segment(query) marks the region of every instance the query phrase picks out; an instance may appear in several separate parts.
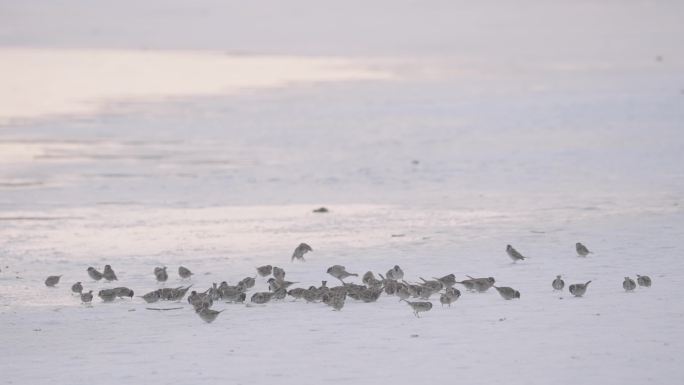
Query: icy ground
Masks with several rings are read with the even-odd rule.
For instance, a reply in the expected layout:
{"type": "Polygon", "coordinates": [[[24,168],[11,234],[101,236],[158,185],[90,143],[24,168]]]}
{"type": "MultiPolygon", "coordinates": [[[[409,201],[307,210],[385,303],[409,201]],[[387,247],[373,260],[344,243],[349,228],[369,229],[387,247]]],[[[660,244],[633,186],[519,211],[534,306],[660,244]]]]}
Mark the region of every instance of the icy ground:
{"type": "MultiPolygon", "coordinates": [[[[157,100],[110,100],[102,113],[14,121],[0,126],[0,384],[323,384],[412,384],[441,381],[469,384],[680,384],[684,378],[684,302],[679,294],[684,283],[684,122],[682,25],[674,22],[682,5],[604,2],[570,6],[549,1],[516,14],[506,4],[421,7],[398,1],[395,18],[383,18],[392,1],[368,8],[344,35],[325,21],[349,18],[361,4],[341,1],[333,10],[301,12],[314,4],[303,0],[258,18],[248,6],[244,24],[219,19],[220,2],[197,8],[143,6],[138,12],[153,19],[154,34],[136,17],[118,31],[120,9],[84,9],[77,24],[68,11],[83,2],[71,0],[57,6],[36,0],[3,5],[11,17],[0,34],[2,45],[69,49],[230,49],[269,54],[341,55],[392,77],[308,83],[236,93],[157,100]],[[259,306],[215,304],[226,311],[212,324],[204,324],[183,300],[178,311],[154,312],[140,298],[84,307],[69,291],[75,280],[96,291],[111,284],[90,282],[84,269],[111,263],[122,284],[141,294],[158,288],[151,270],[165,264],[172,274],[167,286],[182,285],[175,272],[180,263],[196,272],[191,282],[198,289],[255,275],[254,267],[266,263],[282,266],[303,287],[334,280],[324,272],[331,264],[344,264],[350,271],[383,273],[399,263],[410,281],[447,274],[489,276],[522,292],[521,300],[505,301],[496,293],[466,293],[450,308],[435,307],[419,319],[393,296],[369,305],[349,300],[340,313],[322,304],[285,301],[259,306]],[[580,299],[552,292],[551,280],[562,273],[567,284],[593,280],[586,296],[580,299]],[[654,287],[625,294],[621,280],[640,273],[652,276],[654,287]],[[301,241],[313,246],[306,263],[290,263],[290,254],[301,241]],[[531,259],[513,265],[503,250],[509,242],[531,259]],[[585,259],[575,257],[574,243],[582,240],[595,253],[585,259]],[[65,275],[56,289],[45,288],[43,280],[52,273],[65,275]],[[240,27],[249,30],[241,35],[211,33],[240,27]],[[278,13],[308,16],[296,25],[278,13]],[[322,205],[332,210],[325,215],[311,212],[322,205]],[[282,28],[258,27],[251,19],[282,28]],[[179,19],[189,28],[176,31],[179,19]],[[320,34],[305,33],[308,25],[320,34]]],[[[267,288],[259,279],[254,291],[267,288]]]]}

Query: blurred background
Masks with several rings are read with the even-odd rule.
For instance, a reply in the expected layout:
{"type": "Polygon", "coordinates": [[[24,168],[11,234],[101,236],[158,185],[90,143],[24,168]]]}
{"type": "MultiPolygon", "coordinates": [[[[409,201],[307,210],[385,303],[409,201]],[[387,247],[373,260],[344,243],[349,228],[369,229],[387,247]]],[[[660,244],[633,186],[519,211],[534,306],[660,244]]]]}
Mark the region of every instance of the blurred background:
{"type": "MultiPolygon", "coordinates": [[[[555,274],[577,268],[573,242],[582,241],[600,255],[617,257],[624,263],[589,261],[578,279],[636,273],[633,263],[647,263],[653,277],[681,271],[684,183],[684,1],[385,1],[176,1],[0,0],[0,256],[3,269],[42,285],[46,269],[83,273],[84,265],[116,262],[117,271],[146,283],[153,266],[181,264],[236,280],[261,263],[288,263],[293,248],[304,240],[314,248],[308,263],[288,267],[289,275],[317,283],[327,266],[335,263],[382,272],[397,262],[408,271],[491,275],[520,284],[540,281],[546,288],[555,274]],[[509,242],[547,264],[514,273],[503,250],[509,242]],[[311,212],[322,205],[331,211],[325,215],[311,212]]],[[[586,352],[612,346],[632,330],[657,329],[668,342],[671,330],[650,319],[625,324],[619,307],[608,325],[625,327],[621,336],[576,333],[537,347],[510,369],[533,374],[534,357],[547,363],[546,383],[565,368],[572,379],[577,372],[556,349],[586,352]]],[[[0,302],[9,309],[33,306],[76,306],[68,299],[37,295],[31,283],[7,280],[0,288],[0,302]]],[[[537,319],[526,319],[472,358],[476,361],[515,352],[509,347],[547,339],[531,334],[537,319]]],[[[623,357],[596,356],[594,371],[617,381],[642,369],[626,349],[623,357]]],[[[382,360],[379,372],[364,363],[377,355],[358,340],[352,347],[364,353],[351,360],[361,377],[378,380],[397,363],[382,360]]],[[[677,370],[667,359],[676,356],[658,340],[648,347],[662,380],[677,370]]],[[[466,380],[510,381],[506,371],[494,373],[478,363],[464,373],[466,380]]],[[[13,325],[15,357],[36,358],[28,339],[20,327],[13,325]]],[[[448,353],[435,345],[424,353],[423,368],[432,370],[448,353]]],[[[203,347],[187,344],[179,357],[193,361],[202,356],[203,347]]],[[[594,305],[578,323],[592,326],[605,305],[594,305]]],[[[40,372],[4,368],[35,383],[44,380],[40,372]]],[[[476,339],[487,335],[476,313],[468,318],[476,339]]],[[[272,357],[266,363],[304,369],[305,363],[272,357]]],[[[258,366],[236,365],[246,380],[259,375],[258,366]]],[[[319,345],[321,351],[346,361],[346,352],[319,345]]],[[[425,379],[403,367],[398,369],[406,381],[425,379]]],[[[179,361],[162,355],[170,377],[179,361]]],[[[673,297],[659,309],[682,309],[673,297]]],[[[68,370],[48,375],[69,382],[68,370]]],[[[607,294],[620,284],[601,280],[607,294]]],[[[300,345],[286,337],[280,350],[300,345]]],[[[389,329],[374,331],[394,342],[389,329]]],[[[644,341],[629,340],[635,354],[644,341]]],[[[237,345],[263,351],[249,340],[237,345]]],[[[106,357],[123,365],[127,356],[106,357]]],[[[92,372],[103,363],[88,360],[92,372]]],[[[657,312],[667,322],[680,320],[657,312]]],[[[21,326],[21,315],[9,319],[21,326]]]]}

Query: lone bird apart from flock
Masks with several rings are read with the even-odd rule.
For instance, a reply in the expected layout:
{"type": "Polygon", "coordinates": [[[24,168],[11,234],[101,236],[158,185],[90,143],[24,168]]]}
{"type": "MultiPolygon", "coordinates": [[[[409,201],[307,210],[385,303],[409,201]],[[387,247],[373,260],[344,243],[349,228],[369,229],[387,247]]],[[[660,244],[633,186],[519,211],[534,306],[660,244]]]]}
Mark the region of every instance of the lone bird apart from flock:
{"type": "Polygon", "coordinates": [[[587,282],[583,284],[581,283],[576,284],[572,284],[569,286],[569,290],[571,294],[572,294],[576,297],[581,297],[585,294],[589,284],[592,282],[590,281],[587,282]]]}
{"type": "Polygon", "coordinates": [[[628,292],[633,291],[636,287],[637,285],[635,281],[629,277],[624,277],[623,286],[624,290],[628,292]]]}
{"type": "Polygon", "coordinates": [[[305,243],[300,243],[296,248],[293,253],[291,258],[291,262],[295,260],[295,259],[298,260],[305,261],[304,256],[307,252],[310,252],[314,250],[307,244],[305,243]]]}
{"type": "Polygon", "coordinates": [[[565,282],[562,280],[561,275],[557,275],[555,280],[552,283],[552,285],[553,289],[559,291],[563,289],[565,285],[565,282]]]}
{"type": "Polygon", "coordinates": [[[105,265],[103,273],[103,276],[107,281],[111,281],[118,280],[118,279],[115,273],[111,267],[110,265],[105,265]]]}
{"type": "Polygon", "coordinates": [[[517,262],[519,260],[525,260],[526,257],[525,257],[509,244],[506,248],[506,251],[508,255],[513,261],[513,262],[517,262]]]}
{"type": "Polygon", "coordinates": [[[45,285],[49,287],[53,287],[59,283],[61,276],[61,275],[57,276],[49,276],[45,281],[45,285]]]}
{"type": "Polygon", "coordinates": [[[576,249],[578,256],[583,257],[585,257],[592,252],[588,250],[588,249],[586,246],[579,242],[577,242],[576,245],[576,249]]]}
{"type": "Polygon", "coordinates": [[[179,266],[178,271],[179,276],[183,279],[187,279],[189,278],[193,275],[192,271],[187,268],[183,266],[179,266]]]}

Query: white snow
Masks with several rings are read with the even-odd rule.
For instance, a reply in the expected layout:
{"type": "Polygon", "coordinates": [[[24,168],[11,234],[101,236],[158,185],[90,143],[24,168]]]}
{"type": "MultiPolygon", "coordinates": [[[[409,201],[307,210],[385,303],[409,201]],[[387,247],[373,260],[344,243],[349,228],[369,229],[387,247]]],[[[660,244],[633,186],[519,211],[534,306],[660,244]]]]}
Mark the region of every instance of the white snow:
{"type": "MultiPolygon", "coordinates": [[[[682,2],[372,2],[237,2],[125,1],[96,5],[80,0],[57,2],[31,0],[0,5],[1,84],[14,84],[0,93],[0,255],[0,384],[271,384],[411,384],[444,381],[472,384],[680,384],[684,378],[684,303],[678,293],[684,283],[684,210],[684,95],[682,2]],[[216,303],[214,309],[226,309],[213,324],[204,324],[186,302],[155,304],[184,309],[156,313],[139,298],[85,307],[69,290],[76,280],[95,291],[115,284],[90,282],[85,269],[111,263],[120,281],[140,295],[159,287],[152,272],[155,266],[169,266],[169,287],[191,283],[200,290],[222,280],[235,283],[266,263],[284,267],[289,279],[305,287],[335,280],[324,271],[336,263],[351,271],[383,273],[398,263],[409,281],[448,274],[496,277],[497,283],[521,291],[521,300],[505,301],[495,292],[464,294],[451,308],[442,308],[434,295],[434,308],[416,319],[408,306],[387,295],[371,305],[349,299],[340,313],[322,304],[285,301],[258,306],[216,303]],[[551,283],[558,273],[568,284],[593,280],[584,298],[552,292],[551,283]],[[654,287],[624,293],[624,276],[651,275],[654,287]],[[244,61],[267,63],[236,78],[221,71],[244,61]],[[302,241],[314,247],[304,263],[289,263],[293,249],[302,241]],[[530,259],[512,265],[504,249],[509,242],[530,259]],[[182,282],[175,273],[181,264],[196,272],[191,282],[182,282]],[[60,85],[47,88],[25,76],[34,72],[60,85]],[[573,245],[580,240],[595,253],[578,259],[573,245]],[[89,79],[70,89],[66,69],[89,79]],[[57,288],[44,287],[46,276],[64,274],[57,288]],[[176,83],[173,66],[190,62],[176,83]],[[19,105],[13,95],[34,95],[19,105]],[[311,213],[321,205],[331,209],[327,214],[311,213]]],[[[266,289],[265,279],[258,278],[254,291],[266,289]]]]}

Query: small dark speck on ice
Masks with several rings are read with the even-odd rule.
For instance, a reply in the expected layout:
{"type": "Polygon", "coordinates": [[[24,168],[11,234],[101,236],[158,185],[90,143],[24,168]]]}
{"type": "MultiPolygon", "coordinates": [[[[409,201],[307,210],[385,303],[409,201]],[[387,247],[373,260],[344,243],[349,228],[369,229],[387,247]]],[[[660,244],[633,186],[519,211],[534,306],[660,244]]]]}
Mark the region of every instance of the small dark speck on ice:
{"type": "Polygon", "coordinates": [[[413,338],[417,338],[420,336],[417,334],[413,334],[409,337],[413,338]]]}

